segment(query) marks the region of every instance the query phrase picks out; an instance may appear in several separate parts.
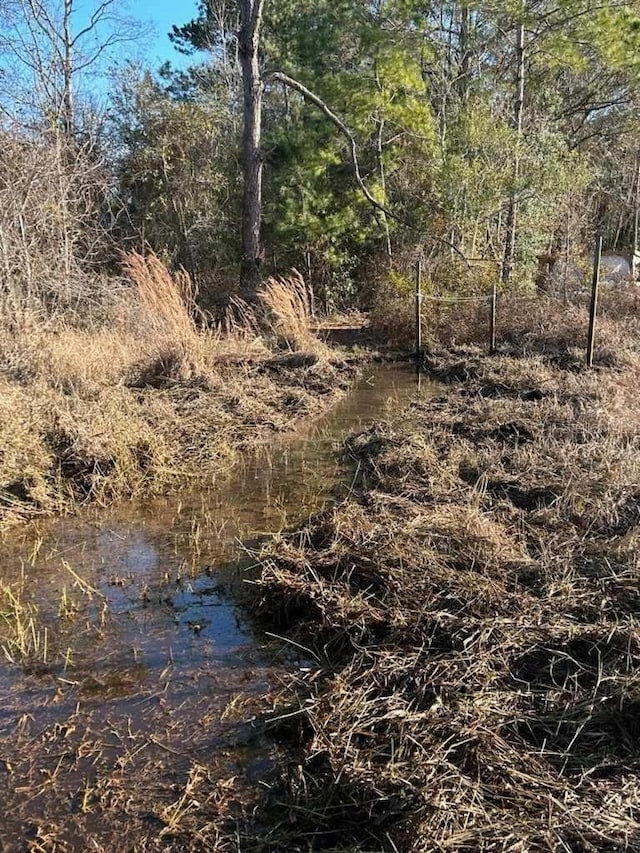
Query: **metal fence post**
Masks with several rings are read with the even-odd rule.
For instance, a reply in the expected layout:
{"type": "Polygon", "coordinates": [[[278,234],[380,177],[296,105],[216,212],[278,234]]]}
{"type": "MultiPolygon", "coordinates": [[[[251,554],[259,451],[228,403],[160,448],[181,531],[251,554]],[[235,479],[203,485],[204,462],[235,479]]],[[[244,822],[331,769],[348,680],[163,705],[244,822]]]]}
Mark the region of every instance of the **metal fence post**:
{"type": "Polygon", "coordinates": [[[491,291],[490,302],[489,333],[489,354],[494,355],[496,351],[496,315],[497,293],[497,285],[494,280],[491,291]]]}
{"type": "Polygon", "coordinates": [[[593,271],[591,301],[589,323],[588,339],[586,360],[588,367],[592,367],[593,363],[595,339],[595,331],[597,311],[600,269],[603,241],[602,235],[598,235],[596,242],[593,271]]]}
{"type": "Polygon", "coordinates": [[[415,291],[416,332],[416,358],[420,359],[422,356],[422,313],[421,309],[422,299],[422,294],[421,290],[422,282],[422,264],[421,259],[418,259],[416,268],[415,291]]]}

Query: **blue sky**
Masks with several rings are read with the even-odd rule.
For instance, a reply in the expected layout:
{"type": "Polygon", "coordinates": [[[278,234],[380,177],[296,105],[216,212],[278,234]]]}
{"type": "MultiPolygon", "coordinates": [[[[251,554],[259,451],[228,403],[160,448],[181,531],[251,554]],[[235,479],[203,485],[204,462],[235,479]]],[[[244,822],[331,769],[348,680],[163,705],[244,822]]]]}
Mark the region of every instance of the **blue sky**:
{"type": "Polygon", "coordinates": [[[156,67],[166,60],[170,60],[175,65],[180,66],[185,64],[187,60],[175,50],[167,35],[173,24],[183,24],[194,18],[197,8],[196,0],[184,0],[177,2],[170,0],[136,0],[129,5],[129,14],[144,22],[150,22],[153,26],[153,32],[149,39],[145,57],[152,67],[156,67]]]}
{"type": "MultiPolygon", "coordinates": [[[[174,24],[182,25],[193,19],[197,12],[197,0],[114,0],[105,4],[100,0],[73,0],[71,32],[80,38],[75,46],[76,72],[74,79],[76,94],[98,105],[107,100],[122,80],[120,71],[128,61],[136,68],[148,68],[154,72],[167,60],[180,70],[195,60],[177,52],[169,39],[168,34],[174,24]],[[130,38],[137,30],[131,23],[140,23],[147,32],[130,38]],[[97,21],[92,17],[98,11],[97,21]]],[[[43,94],[42,81],[29,58],[37,52],[46,70],[49,60],[54,67],[60,43],[52,44],[45,32],[20,14],[21,6],[17,4],[15,14],[4,21],[7,48],[0,50],[0,85],[4,107],[21,121],[35,109],[40,109],[40,99],[50,97],[49,89],[43,94]]],[[[52,16],[60,32],[62,25],[60,0],[46,0],[42,7],[52,16]]]]}

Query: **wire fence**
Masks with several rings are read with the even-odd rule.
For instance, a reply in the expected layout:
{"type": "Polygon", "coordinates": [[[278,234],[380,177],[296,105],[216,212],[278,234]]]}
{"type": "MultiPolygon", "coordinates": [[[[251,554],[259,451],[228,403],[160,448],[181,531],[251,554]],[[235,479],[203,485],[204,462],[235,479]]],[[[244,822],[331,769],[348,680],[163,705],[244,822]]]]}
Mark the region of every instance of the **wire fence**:
{"type": "Polygon", "coordinates": [[[423,301],[430,301],[444,303],[453,303],[476,302],[485,302],[491,298],[490,296],[481,295],[475,296],[441,296],[421,293],[419,298],[423,301]]]}
{"type": "MultiPolygon", "coordinates": [[[[486,303],[488,310],[486,342],[489,353],[493,354],[497,351],[498,315],[498,305],[501,297],[494,283],[489,293],[482,295],[462,295],[425,293],[422,284],[422,264],[418,261],[416,272],[415,301],[415,353],[418,358],[423,357],[424,304],[451,306],[458,305],[471,307],[475,304],[479,306],[486,303]]],[[[588,297],[589,317],[588,325],[585,330],[587,334],[586,362],[589,367],[593,366],[597,321],[603,236],[598,235],[595,248],[590,295],[583,290],[569,291],[564,287],[561,299],[566,303],[570,296],[575,300],[574,304],[585,304],[588,297]]],[[[513,296],[509,299],[513,307],[513,296]]]]}

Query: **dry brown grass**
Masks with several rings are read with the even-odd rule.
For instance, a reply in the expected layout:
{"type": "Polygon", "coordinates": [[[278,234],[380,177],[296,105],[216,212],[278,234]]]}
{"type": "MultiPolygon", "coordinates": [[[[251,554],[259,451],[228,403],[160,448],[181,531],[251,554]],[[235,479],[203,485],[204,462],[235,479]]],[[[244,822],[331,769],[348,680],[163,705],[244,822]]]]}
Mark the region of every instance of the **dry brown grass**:
{"type": "Polygon", "coordinates": [[[640,847],[638,685],[640,659],[639,532],[640,434],[635,416],[622,417],[615,403],[638,395],[638,374],[631,368],[590,372],[562,369],[542,356],[492,359],[459,354],[451,360],[464,384],[441,398],[413,404],[407,411],[352,438],[345,449],[357,460],[363,492],[271,546],[262,563],[261,607],[278,629],[311,650],[318,663],[285,694],[276,729],[302,744],[253,837],[257,849],[420,851],[636,850],[640,847]]]}
{"type": "MultiPolygon", "coordinates": [[[[296,338],[306,346],[304,358],[287,366],[274,362],[259,320],[247,305],[233,304],[227,329],[208,326],[196,308],[194,292],[185,273],[171,275],[156,257],[131,254],[124,257],[125,284],[117,284],[121,297],[98,324],[72,314],[45,320],[40,312],[22,312],[19,323],[0,317],[0,520],[34,513],[67,510],[86,500],[104,503],[124,495],[133,495],[216,475],[230,465],[238,448],[262,438],[268,430],[287,429],[297,416],[317,410],[342,393],[349,368],[307,333],[296,338]]],[[[284,299],[285,285],[277,291],[293,318],[297,299],[284,299]]],[[[304,287],[297,279],[296,292],[301,299],[304,287]]]]}
{"type": "MultiPolygon", "coordinates": [[[[464,302],[457,304],[424,300],[422,310],[423,336],[423,345],[427,351],[461,345],[486,346],[489,314],[488,300],[464,302]]],[[[411,351],[415,348],[415,298],[407,294],[393,294],[377,302],[371,312],[370,323],[372,332],[388,346],[411,351]]]]}
{"type": "Polygon", "coordinates": [[[123,270],[136,287],[142,303],[146,309],[148,320],[155,332],[168,335],[175,340],[183,342],[185,348],[195,344],[199,335],[195,319],[199,313],[197,306],[195,289],[189,276],[183,268],[172,274],[154,253],[143,255],[136,252],[123,253],[122,260],[123,270]]]}
{"type": "Polygon", "coordinates": [[[299,350],[308,349],[315,338],[311,331],[313,312],[313,291],[297,271],[293,270],[291,274],[285,277],[267,279],[260,289],[258,295],[265,312],[266,318],[278,345],[290,350],[299,350]]]}

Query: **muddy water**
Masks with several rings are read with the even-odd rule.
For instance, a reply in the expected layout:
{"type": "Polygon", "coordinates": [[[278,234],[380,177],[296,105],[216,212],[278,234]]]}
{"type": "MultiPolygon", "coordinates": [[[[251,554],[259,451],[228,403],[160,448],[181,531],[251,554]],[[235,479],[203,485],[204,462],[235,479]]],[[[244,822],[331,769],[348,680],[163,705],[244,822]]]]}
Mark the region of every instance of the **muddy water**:
{"type": "Polygon", "coordinates": [[[211,845],[219,821],[229,813],[230,801],[248,799],[257,783],[269,778],[274,749],[251,721],[268,706],[270,692],[289,671],[306,664],[284,643],[267,638],[233,599],[241,568],[251,562],[250,551],[261,536],[302,521],[348,487],[353,471],[338,459],[337,444],[346,434],[417,396],[434,393],[428,383],[419,388],[410,367],[381,365],[368,369],[353,391],[326,416],[247,455],[226,480],[211,488],[84,514],[77,518],[32,526],[2,544],[0,610],[7,617],[0,629],[5,644],[0,654],[0,850],[65,850],[176,849],[211,845]]]}

